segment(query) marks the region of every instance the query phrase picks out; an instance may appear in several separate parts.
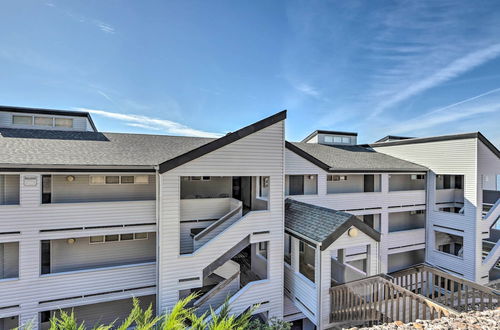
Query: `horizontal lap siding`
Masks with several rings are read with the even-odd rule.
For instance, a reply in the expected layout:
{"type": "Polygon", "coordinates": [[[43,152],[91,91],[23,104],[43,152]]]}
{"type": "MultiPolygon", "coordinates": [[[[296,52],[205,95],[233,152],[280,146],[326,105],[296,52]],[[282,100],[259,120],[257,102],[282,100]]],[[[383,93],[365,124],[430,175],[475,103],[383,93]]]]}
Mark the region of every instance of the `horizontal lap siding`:
{"type": "MultiPolygon", "coordinates": [[[[39,301],[65,298],[89,293],[91,294],[156,285],[156,273],[154,264],[124,267],[113,269],[90,270],[68,274],[60,274],[48,276],[40,276],[41,239],[62,239],[135,232],[154,232],[156,228],[155,201],[107,202],[55,204],[41,205],[41,173],[21,173],[20,178],[20,205],[0,205],[0,233],[11,233],[0,235],[0,242],[19,242],[19,280],[0,281],[0,295],[2,299],[2,305],[21,305],[16,315],[21,315],[21,321],[25,322],[35,317],[40,310],[39,301]],[[40,232],[44,230],[78,228],[84,227],[88,229],[40,232]],[[36,179],[36,186],[24,185],[26,179],[36,179]],[[112,228],[101,228],[89,229],[88,227],[101,227],[104,226],[119,226],[112,228]],[[131,224],[139,224],[139,226],[123,227],[131,224]]],[[[103,256],[90,255],[82,257],[99,258],[103,256]]],[[[154,246],[151,250],[155,252],[154,246]]],[[[92,298],[85,298],[84,301],[92,298]]]]}
{"type": "Polygon", "coordinates": [[[297,308],[315,323],[317,316],[317,309],[318,299],[316,286],[311,282],[295,271],[289,266],[285,264],[284,271],[284,285],[287,290],[286,294],[291,298],[297,308]],[[297,298],[300,302],[296,302],[297,298]],[[305,309],[303,305],[307,307],[305,309]]]}
{"type": "Polygon", "coordinates": [[[149,174],[149,184],[90,184],[90,175],[73,175],[74,181],[68,183],[66,175],[54,175],[52,178],[52,203],[88,202],[117,201],[128,201],[155,200],[156,189],[155,176],[149,174]]]}
{"type": "MultiPolygon", "coordinates": [[[[178,298],[178,290],[202,283],[186,283],[180,286],[178,279],[202,276],[202,269],[244,238],[256,231],[271,231],[270,235],[265,236],[270,239],[269,250],[269,279],[265,291],[271,301],[268,306],[271,316],[281,316],[283,300],[283,263],[282,259],[283,243],[283,169],[284,127],[283,122],[279,122],[165,173],[161,175],[160,199],[161,217],[159,231],[160,242],[159,263],[159,308],[163,309],[174,305],[178,298]],[[246,221],[242,220],[227,229],[214,240],[208,243],[192,256],[179,256],[180,218],[180,176],[270,176],[270,212],[252,212],[247,215],[246,221]]],[[[253,289],[239,298],[235,308],[239,308],[250,301],[261,302],[262,298],[252,297],[253,289]]],[[[258,290],[260,295],[265,292],[258,290]]]]}
{"type": "Polygon", "coordinates": [[[90,244],[89,237],[77,238],[74,243],[70,245],[64,239],[51,241],[51,272],[55,273],[60,272],[100,267],[155,261],[156,257],[156,237],[155,233],[150,233],[147,240],[136,240],[90,244]]]}
{"type": "Polygon", "coordinates": [[[481,246],[479,222],[480,212],[478,196],[481,188],[478,182],[477,160],[478,152],[478,139],[463,139],[457,140],[442,141],[398,146],[376,147],[376,151],[407,160],[428,167],[431,171],[427,181],[429,189],[426,231],[427,237],[426,261],[459,273],[472,280],[479,280],[478,275],[481,262],[481,246]],[[460,215],[435,211],[434,207],[435,199],[435,179],[437,174],[464,175],[464,197],[465,215],[460,215]],[[434,230],[438,229],[434,225],[444,226],[458,229],[463,231],[464,241],[464,254],[463,259],[445,255],[435,251],[434,230]]]}

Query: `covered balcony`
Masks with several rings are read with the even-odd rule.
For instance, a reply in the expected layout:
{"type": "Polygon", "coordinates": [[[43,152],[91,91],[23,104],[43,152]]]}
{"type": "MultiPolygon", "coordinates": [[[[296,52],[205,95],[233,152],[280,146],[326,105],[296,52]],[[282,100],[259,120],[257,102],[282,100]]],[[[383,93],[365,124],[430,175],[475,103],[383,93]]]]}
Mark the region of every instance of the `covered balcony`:
{"type": "Polygon", "coordinates": [[[43,204],[78,203],[103,202],[130,201],[154,201],[156,198],[156,181],[154,175],[140,174],[93,174],[91,175],[42,175],[42,194],[41,199],[43,204]]]}
{"type": "Polygon", "coordinates": [[[381,215],[379,214],[364,214],[366,215],[361,215],[357,216],[357,217],[371,228],[379,232],[381,231],[381,215]]]}
{"type": "Polygon", "coordinates": [[[48,240],[41,241],[41,274],[44,275],[105,268],[110,267],[133,265],[152,263],[156,262],[156,237],[155,233],[144,233],[131,233],[72,238],[48,240]]]}
{"type": "Polygon", "coordinates": [[[440,252],[453,256],[460,257],[458,258],[463,258],[463,236],[456,235],[439,231],[434,231],[435,239],[435,249],[440,252]]]}
{"type": "Polygon", "coordinates": [[[317,175],[285,175],[285,196],[302,195],[317,195],[318,189],[317,175]]]}
{"type": "Polygon", "coordinates": [[[435,207],[436,211],[447,212],[462,214],[464,213],[463,206],[464,208],[464,191],[463,187],[464,181],[464,175],[453,175],[441,174],[436,176],[436,202],[435,207]]]}
{"type": "Polygon", "coordinates": [[[412,230],[418,229],[425,228],[426,218],[425,214],[425,210],[413,210],[415,211],[397,212],[389,213],[388,229],[389,233],[396,232],[412,230]]]}
{"type": "MultiPolygon", "coordinates": [[[[78,324],[84,322],[85,326],[90,327],[100,325],[107,325],[114,322],[114,328],[117,328],[128,316],[133,306],[133,298],[124,299],[79,305],[67,308],[44,311],[39,313],[39,328],[43,330],[50,329],[50,318],[55,315],[57,316],[61,311],[68,313],[74,313],[76,319],[78,324]]],[[[139,303],[142,309],[145,310],[151,305],[155,315],[156,295],[138,296],[139,303]]]]}
{"type": "Polygon", "coordinates": [[[327,194],[359,193],[366,192],[381,192],[381,175],[377,174],[373,175],[373,174],[354,174],[350,175],[327,175],[327,194]]]}
{"type": "Polygon", "coordinates": [[[0,281],[6,279],[13,279],[19,277],[19,242],[9,242],[7,243],[0,243],[0,281]]]}
{"type": "Polygon", "coordinates": [[[389,192],[401,191],[426,190],[426,174],[389,174],[389,192]]]}
{"type": "Polygon", "coordinates": [[[331,279],[332,285],[337,285],[367,277],[369,263],[368,259],[369,251],[369,245],[362,245],[354,247],[346,248],[342,249],[338,249],[331,251],[331,279]]]}
{"type": "Polygon", "coordinates": [[[2,330],[17,329],[19,326],[19,320],[18,316],[12,316],[10,317],[0,318],[0,330],[2,330]]]}
{"type": "Polygon", "coordinates": [[[388,264],[387,268],[389,273],[405,269],[414,265],[420,264],[425,262],[425,249],[418,249],[420,250],[415,250],[397,253],[389,254],[388,257],[388,264]]]}
{"type": "Polygon", "coordinates": [[[6,175],[0,174],[0,205],[18,205],[20,201],[20,175],[6,175]]]}

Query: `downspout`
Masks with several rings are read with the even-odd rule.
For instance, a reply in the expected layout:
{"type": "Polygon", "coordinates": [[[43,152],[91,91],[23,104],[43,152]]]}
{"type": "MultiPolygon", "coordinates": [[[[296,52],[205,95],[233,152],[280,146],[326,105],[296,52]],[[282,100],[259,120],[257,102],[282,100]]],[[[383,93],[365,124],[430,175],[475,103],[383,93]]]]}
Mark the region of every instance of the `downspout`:
{"type": "Polygon", "coordinates": [[[160,208],[161,210],[160,203],[160,182],[159,165],[154,166],[156,179],[156,189],[155,208],[156,212],[155,216],[156,224],[156,280],[156,304],[157,312],[156,310],[157,315],[161,315],[161,307],[159,302],[160,292],[159,293],[160,287],[159,283],[160,273],[160,258],[159,260],[160,253],[161,239],[161,235],[159,235],[160,229],[160,208]]]}
{"type": "Polygon", "coordinates": [[[317,319],[318,329],[322,329],[323,324],[322,323],[322,301],[321,297],[322,291],[322,280],[321,282],[322,276],[322,271],[321,267],[322,261],[321,249],[322,243],[319,243],[316,248],[317,255],[316,262],[317,264],[316,269],[318,273],[318,277],[316,285],[317,289],[317,298],[318,296],[317,305],[317,316],[316,314],[317,319]]]}

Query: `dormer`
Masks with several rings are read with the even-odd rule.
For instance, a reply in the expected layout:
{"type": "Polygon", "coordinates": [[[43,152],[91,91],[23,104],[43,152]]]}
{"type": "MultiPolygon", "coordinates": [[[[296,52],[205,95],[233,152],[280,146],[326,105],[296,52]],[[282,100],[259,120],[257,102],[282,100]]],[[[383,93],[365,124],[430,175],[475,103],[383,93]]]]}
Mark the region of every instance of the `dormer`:
{"type": "Polygon", "coordinates": [[[334,131],[320,130],[316,130],[300,142],[310,143],[314,143],[326,145],[357,145],[357,133],[349,132],[334,131]]]}
{"type": "Polygon", "coordinates": [[[87,112],[58,110],[31,108],[18,107],[0,106],[0,127],[6,128],[29,129],[52,130],[75,131],[83,131],[98,132],[89,113],[87,112]]]}

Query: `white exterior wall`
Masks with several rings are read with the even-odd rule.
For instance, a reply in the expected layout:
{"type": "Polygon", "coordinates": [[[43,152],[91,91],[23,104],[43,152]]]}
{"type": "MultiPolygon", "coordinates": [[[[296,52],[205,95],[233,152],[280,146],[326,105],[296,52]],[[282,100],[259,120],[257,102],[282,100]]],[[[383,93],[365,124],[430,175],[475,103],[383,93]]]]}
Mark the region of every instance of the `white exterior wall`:
{"type": "Polygon", "coordinates": [[[260,307],[259,311],[265,310],[269,311],[269,317],[281,317],[283,310],[283,248],[284,226],[283,222],[284,184],[283,180],[284,122],[279,122],[167,172],[160,175],[160,203],[159,248],[158,309],[163,310],[174,305],[179,296],[179,290],[200,287],[203,269],[243,239],[250,235],[251,243],[269,240],[268,279],[250,283],[231,298],[234,312],[242,311],[253,304],[270,301],[260,307]],[[180,176],[270,176],[270,205],[269,210],[251,212],[192,254],[188,255],[180,255],[180,221],[181,217],[180,176]],[[200,278],[186,282],[178,280],[187,278],[200,278]],[[268,234],[253,234],[268,231],[268,234]]]}
{"type": "MultiPolygon", "coordinates": [[[[315,174],[318,178],[318,195],[288,196],[290,198],[315,205],[345,211],[358,216],[369,214],[380,214],[380,231],[382,235],[380,245],[380,256],[381,272],[387,272],[387,258],[389,254],[420,249],[425,242],[425,229],[419,229],[407,230],[393,233],[389,233],[389,214],[396,212],[403,212],[426,209],[426,190],[389,191],[389,173],[365,173],[369,174],[375,174],[380,177],[380,192],[338,193],[327,194],[327,172],[287,149],[285,153],[285,175],[300,174],[315,174]]],[[[347,174],[350,178],[357,177],[362,179],[359,183],[362,191],[363,176],[358,174],[347,174]]]]}
{"type": "MultiPolygon", "coordinates": [[[[20,182],[20,205],[0,205],[0,243],[11,242],[19,242],[19,279],[0,280],[0,318],[19,315],[21,325],[38,317],[38,313],[47,309],[58,308],[65,304],[71,306],[99,301],[109,301],[141,294],[154,294],[156,281],[155,263],[143,263],[132,265],[111,267],[45,275],[40,275],[41,240],[74,238],[123,233],[146,232],[154,233],[156,229],[155,201],[77,203],[41,205],[41,173],[29,172],[7,174],[18,174],[20,182]],[[59,300],[67,298],[95,294],[94,296],[75,299],[59,300]],[[130,291],[105,294],[111,291],[126,290],[130,291]],[[54,302],[40,304],[38,303],[55,299],[54,302]]],[[[81,173],[66,173],[77,175],[81,173]]]]}
{"type": "Polygon", "coordinates": [[[440,267],[471,280],[480,282],[481,256],[480,222],[481,216],[481,190],[478,177],[478,144],[482,143],[474,138],[400,145],[382,147],[376,146],[374,150],[428,167],[431,171],[427,178],[428,194],[428,203],[426,232],[426,261],[440,267]],[[436,198],[436,174],[464,175],[464,203],[465,211],[463,215],[446,212],[441,212],[434,209],[436,198]],[[446,232],[464,237],[464,254],[462,258],[440,252],[435,250],[434,230],[446,232]],[[448,228],[437,227],[443,226],[448,228]]]}

